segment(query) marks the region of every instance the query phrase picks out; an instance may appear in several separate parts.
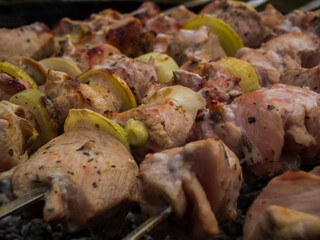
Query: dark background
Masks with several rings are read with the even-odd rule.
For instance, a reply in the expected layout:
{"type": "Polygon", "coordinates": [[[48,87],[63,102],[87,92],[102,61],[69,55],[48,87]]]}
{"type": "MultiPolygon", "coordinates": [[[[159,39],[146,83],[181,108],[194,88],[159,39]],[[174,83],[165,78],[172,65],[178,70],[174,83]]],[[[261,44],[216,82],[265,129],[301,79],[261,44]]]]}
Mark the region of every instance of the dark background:
{"type": "MultiPolygon", "coordinates": [[[[51,1],[47,0],[43,1],[35,0],[24,1],[0,0],[0,27],[6,27],[10,28],[28,24],[38,21],[44,22],[51,27],[63,17],[68,17],[75,20],[82,20],[89,17],[90,13],[96,13],[104,9],[109,8],[115,9],[123,13],[131,12],[139,7],[143,1],[135,0],[122,0],[118,1],[104,0],[98,0],[86,1],[82,0],[62,1],[51,1]]],[[[271,3],[278,9],[284,13],[286,13],[310,1],[304,0],[292,0],[288,1],[270,0],[269,2],[271,3]]],[[[169,8],[184,2],[183,0],[156,0],[157,4],[163,9],[169,8]]],[[[200,7],[191,10],[197,12],[202,8],[200,7]]],[[[257,9],[260,10],[264,9],[264,5],[257,9]]]]}

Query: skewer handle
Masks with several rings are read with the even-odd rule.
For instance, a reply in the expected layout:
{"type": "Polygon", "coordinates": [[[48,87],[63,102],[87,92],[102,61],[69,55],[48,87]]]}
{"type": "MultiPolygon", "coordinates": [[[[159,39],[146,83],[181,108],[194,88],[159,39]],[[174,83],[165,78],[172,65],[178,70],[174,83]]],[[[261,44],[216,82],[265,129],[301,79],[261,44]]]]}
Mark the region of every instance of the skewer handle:
{"type": "Polygon", "coordinates": [[[165,208],[163,211],[156,215],[148,219],[124,238],[121,240],[137,240],[143,236],[151,230],[157,225],[165,219],[172,213],[172,209],[170,205],[169,207],[165,208]]]}
{"type": "Polygon", "coordinates": [[[8,203],[1,206],[0,207],[0,219],[1,219],[19,210],[36,202],[42,200],[45,195],[45,190],[42,188],[37,188],[39,189],[34,189],[32,190],[28,193],[19,198],[16,199],[8,203]]]}

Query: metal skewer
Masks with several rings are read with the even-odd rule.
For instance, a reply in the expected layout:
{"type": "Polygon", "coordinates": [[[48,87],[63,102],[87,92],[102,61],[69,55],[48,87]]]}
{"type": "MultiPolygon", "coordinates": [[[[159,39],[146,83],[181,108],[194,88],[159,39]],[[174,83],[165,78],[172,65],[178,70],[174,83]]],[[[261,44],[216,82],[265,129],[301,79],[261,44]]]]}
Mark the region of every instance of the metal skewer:
{"type": "Polygon", "coordinates": [[[172,209],[170,205],[169,207],[166,208],[158,214],[148,219],[137,228],[121,240],[137,240],[143,236],[151,230],[161,222],[165,219],[172,213],[172,209]]]}
{"type": "Polygon", "coordinates": [[[320,7],[320,0],[316,0],[312,1],[298,8],[297,10],[299,10],[303,12],[305,12],[313,10],[320,7]]]}
{"type": "Polygon", "coordinates": [[[45,189],[41,188],[37,188],[39,189],[34,189],[29,192],[21,197],[17,198],[17,199],[10,202],[1,206],[0,207],[0,219],[1,219],[25,207],[30,205],[43,199],[45,195],[45,189]]]}

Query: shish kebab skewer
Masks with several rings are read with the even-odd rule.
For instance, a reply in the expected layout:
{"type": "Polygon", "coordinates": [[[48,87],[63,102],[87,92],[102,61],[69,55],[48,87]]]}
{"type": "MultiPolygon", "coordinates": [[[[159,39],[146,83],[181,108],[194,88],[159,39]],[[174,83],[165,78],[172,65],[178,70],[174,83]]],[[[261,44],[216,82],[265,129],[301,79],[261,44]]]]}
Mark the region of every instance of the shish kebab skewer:
{"type": "MultiPolygon", "coordinates": [[[[19,203],[19,207],[17,208],[14,203],[15,203],[14,201],[13,203],[9,203],[13,206],[11,207],[5,207],[4,205],[1,211],[6,211],[9,213],[3,213],[5,216],[9,214],[10,214],[10,212],[23,208],[23,204],[19,203]],[[10,210],[11,209],[13,210],[10,210]]],[[[185,3],[185,5],[187,8],[191,8],[211,1],[204,0],[206,1],[200,0],[202,1],[196,0],[198,1],[192,1],[185,3]]],[[[11,175],[14,170],[14,168],[13,168],[9,171],[5,173],[7,174],[3,175],[3,174],[1,175],[3,179],[6,178],[7,178],[11,175]]],[[[257,3],[251,3],[255,6],[259,6],[255,4],[257,3]]],[[[33,196],[36,198],[37,198],[37,196],[33,196]]],[[[248,3],[250,4],[250,0],[248,3]]],[[[1,215],[0,217],[1,219],[1,215]]],[[[26,203],[27,205],[27,202],[26,203]]]]}
{"type": "MultiPolygon", "coordinates": [[[[155,225],[160,223],[171,214],[172,209],[170,205],[169,207],[168,207],[164,209],[156,215],[148,219],[133,231],[121,240],[137,240],[152,230],[155,226],[155,225]]],[[[298,8],[298,10],[302,11],[303,12],[312,11],[310,10],[316,9],[320,7],[320,0],[314,0],[298,8]]],[[[263,4],[268,1],[260,0],[251,0],[253,1],[249,1],[246,3],[254,7],[257,7],[263,4]]]]}

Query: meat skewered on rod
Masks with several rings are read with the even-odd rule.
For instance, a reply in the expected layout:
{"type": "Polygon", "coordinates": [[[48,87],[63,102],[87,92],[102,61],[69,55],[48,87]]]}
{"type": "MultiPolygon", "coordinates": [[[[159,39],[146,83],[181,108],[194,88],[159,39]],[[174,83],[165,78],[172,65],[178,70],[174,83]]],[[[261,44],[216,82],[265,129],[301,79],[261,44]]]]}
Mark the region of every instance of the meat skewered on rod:
{"type": "MultiPolygon", "coordinates": [[[[164,212],[164,215],[168,215],[168,210],[167,208],[164,212]]],[[[162,217],[161,216],[161,218],[162,218],[162,217]]]]}

